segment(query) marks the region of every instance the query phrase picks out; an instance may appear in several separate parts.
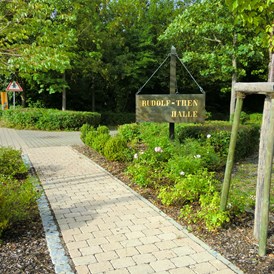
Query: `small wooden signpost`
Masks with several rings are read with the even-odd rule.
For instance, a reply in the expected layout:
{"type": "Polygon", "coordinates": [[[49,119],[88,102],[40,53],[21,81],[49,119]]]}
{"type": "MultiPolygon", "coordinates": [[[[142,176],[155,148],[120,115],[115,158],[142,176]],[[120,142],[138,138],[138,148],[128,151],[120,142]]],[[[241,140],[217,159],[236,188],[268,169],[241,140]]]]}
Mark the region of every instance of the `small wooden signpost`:
{"type": "Polygon", "coordinates": [[[274,82],[263,82],[261,83],[236,83],[234,87],[236,94],[236,99],[237,97],[235,112],[233,121],[232,130],[228,154],[221,198],[221,210],[225,210],[227,203],[230,185],[237,135],[240,122],[240,117],[243,101],[246,95],[253,94],[262,94],[266,96],[265,101],[263,118],[263,122],[268,124],[264,127],[266,131],[262,137],[262,133],[260,137],[265,139],[260,141],[264,141],[265,147],[260,147],[259,158],[265,158],[264,173],[264,180],[259,188],[257,181],[256,207],[260,207],[260,212],[258,218],[258,222],[260,223],[259,236],[259,250],[258,252],[260,256],[265,256],[266,252],[267,235],[269,219],[270,190],[271,182],[271,177],[273,157],[274,133],[274,82]],[[266,106],[270,106],[267,110],[266,106]]]}

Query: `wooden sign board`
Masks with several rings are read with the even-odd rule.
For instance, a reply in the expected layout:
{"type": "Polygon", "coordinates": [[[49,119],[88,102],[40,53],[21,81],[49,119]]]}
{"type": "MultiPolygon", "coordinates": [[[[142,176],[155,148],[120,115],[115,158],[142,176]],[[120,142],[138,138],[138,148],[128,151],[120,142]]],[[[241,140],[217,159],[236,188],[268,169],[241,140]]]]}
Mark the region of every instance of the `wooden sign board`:
{"type": "Polygon", "coordinates": [[[162,95],[156,94],[151,95],[136,95],[136,122],[158,122],[181,123],[204,122],[205,118],[205,94],[166,94],[162,95]]]}

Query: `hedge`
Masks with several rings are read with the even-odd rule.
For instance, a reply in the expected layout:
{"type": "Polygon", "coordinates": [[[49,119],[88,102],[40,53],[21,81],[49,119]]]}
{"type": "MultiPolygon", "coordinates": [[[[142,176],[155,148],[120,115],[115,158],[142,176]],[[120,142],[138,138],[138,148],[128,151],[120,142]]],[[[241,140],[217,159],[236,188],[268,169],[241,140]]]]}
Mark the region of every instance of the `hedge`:
{"type": "Polygon", "coordinates": [[[96,127],[100,124],[101,114],[94,112],[68,111],[64,111],[53,109],[31,108],[17,108],[3,111],[2,114],[1,119],[7,127],[12,127],[22,129],[22,128],[27,129],[55,130],[79,130],[83,124],[89,124],[96,127]]]}

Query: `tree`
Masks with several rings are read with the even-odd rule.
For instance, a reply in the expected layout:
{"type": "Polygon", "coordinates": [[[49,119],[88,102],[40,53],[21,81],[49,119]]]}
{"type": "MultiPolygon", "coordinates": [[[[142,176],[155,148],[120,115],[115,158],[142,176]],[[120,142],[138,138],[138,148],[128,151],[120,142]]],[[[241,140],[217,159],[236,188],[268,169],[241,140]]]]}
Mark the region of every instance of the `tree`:
{"type": "Polygon", "coordinates": [[[39,92],[48,91],[49,93],[62,92],[67,85],[63,76],[66,70],[71,69],[71,60],[73,56],[73,50],[76,40],[75,32],[73,25],[75,18],[73,14],[73,1],[67,0],[57,1],[49,0],[45,1],[39,0],[35,0],[25,1],[20,0],[16,1],[0,1],[0,52],[1,60],[0,67],[2,75],[23,79],[32,88],[38,88],[39,92]]]}
{"type": "Polygon", "coordinates": [[[132,111],[135,107],[135,94],[144,83],[152,72],[159,64],[170,49],[170,45],[165,49],[162,44],[164,44],[156,39],[163,31],[179,11],[175,6],[175,1],[171,0],[151,1],[140,0],[136,1],[128,1],[124,0],[114,1],[89,1],[83,0],[78,2],[83,8],[78,7],[77,22],[78,50],[71,76],[81,82],[86,89],[86,94],[81,95],[87,101],[92,97],[92,109],[95,109],[95,97],[96,99],[96,109],[113,110],[120,112],[123,111],[132,111]]]}
{"type": "Polygon", "coordinates": [[[225,92],[231,90],[230,117],[233,115],[235,106],[235,96],[233,88],[233,84],[239,79],[246,76],[247,73],[256,74],[261,74],[263,67],[255,70],[253,69],[249,72],[252,63],[262,63],[265,57],[262,43],[260,37],[255,36],[252,30],[245,31],[242,26],[234,21],[234,17],[222,0],[203,1],[197,1],[191,5],[171,23],[161,38],[170,41],[174,44],[178,45],[177,48],[183,52],[183,61],[191,66],[192,70],[196,71],[195,75],[200,74],[203,78],[202,82],[213,83],[215,87],[222,83],[221,91],[225,92]]]}

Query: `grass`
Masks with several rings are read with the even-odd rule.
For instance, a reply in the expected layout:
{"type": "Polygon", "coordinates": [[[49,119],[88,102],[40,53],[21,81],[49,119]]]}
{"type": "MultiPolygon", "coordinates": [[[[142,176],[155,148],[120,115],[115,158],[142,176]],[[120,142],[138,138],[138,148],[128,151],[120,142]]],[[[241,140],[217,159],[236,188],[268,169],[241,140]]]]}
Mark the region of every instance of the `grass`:
{"type": "MultiPolygon", "coordinates": [[[[249,158],[242,162],[236,164],[235,171],[233,174],[231,183],[231,187],[233,190],[243,194],[244,196],[248,196],[255,200],[256,194],[257,175],[258,159],[253,157],[249,158]]],[[[270,198],[270,211],[274,213],[274,179],[273,175],[271,179],[270,198]]],[[[272,175],[274,172],[274,165],[272,169],[272,175]]]]}

